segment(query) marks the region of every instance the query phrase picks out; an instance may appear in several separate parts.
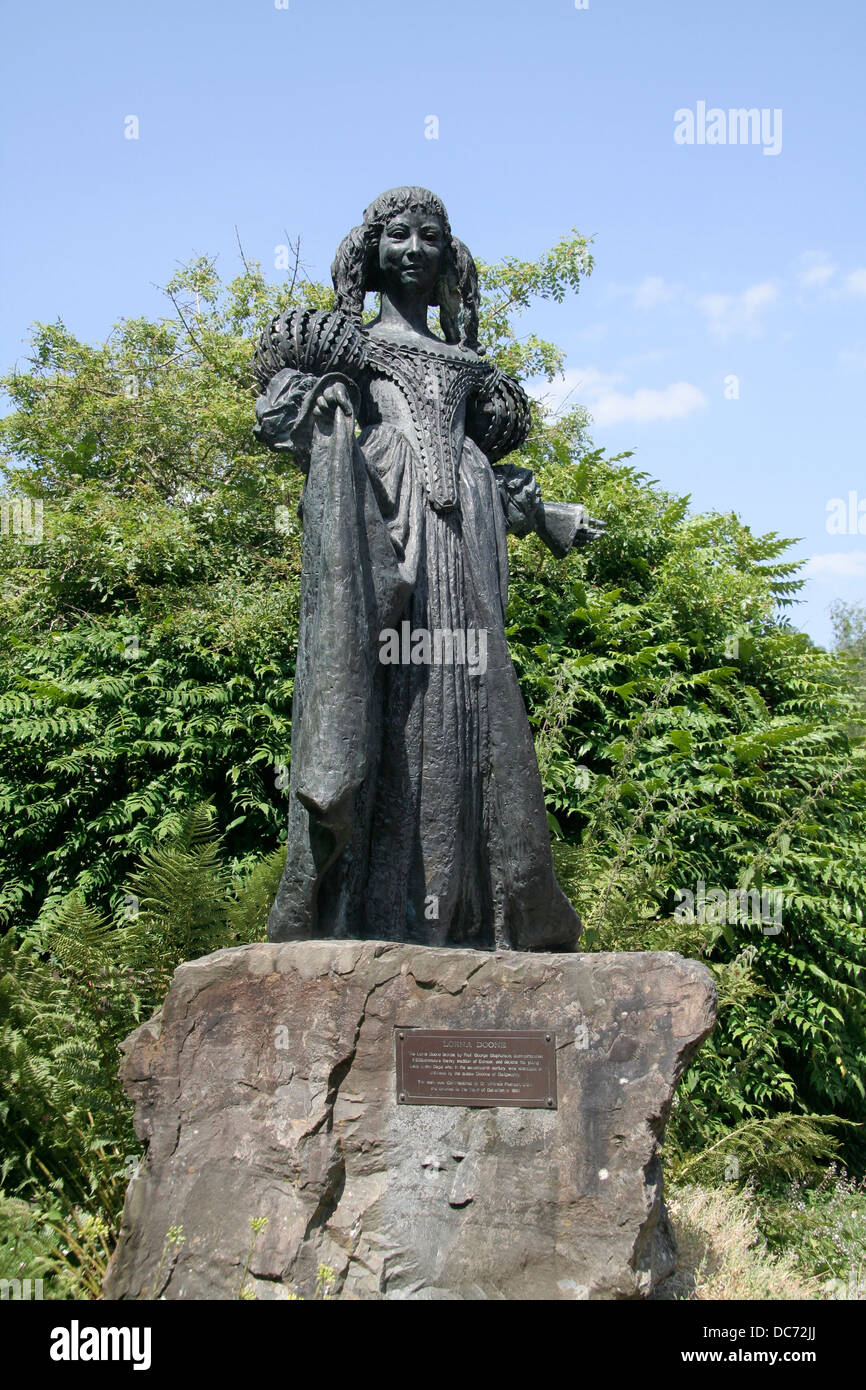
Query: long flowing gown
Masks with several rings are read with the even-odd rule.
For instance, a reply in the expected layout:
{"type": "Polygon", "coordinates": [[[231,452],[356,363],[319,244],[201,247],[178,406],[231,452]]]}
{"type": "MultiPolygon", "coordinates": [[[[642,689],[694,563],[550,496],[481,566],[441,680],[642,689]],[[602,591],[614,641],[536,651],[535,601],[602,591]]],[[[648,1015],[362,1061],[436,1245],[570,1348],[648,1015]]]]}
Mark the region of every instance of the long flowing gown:
{"type": "Polygon", "coordinates": [[[342,936],[485,948],[573,950],[580,922],[555,880],[544,800],[531,734],[505,636],[508,575],[506,535],[527,470],[491,465],[524,441],[529,425],[528,401],[518,384],[473,353],[419,336],[417,343],[370,334],[342,313],[284,312],[265,331],[256,356],[258,436],[276,449],[288,449],[305,472],[300,632],[294,692],[287,865],[269,919],[269,937],[277,941],[342,936]],[[318,391],[331,380],[342,380],[350,391],[360,431],[340,409],[325,423],[312,419],[318,391]],[[412,662],[405,639],[418,632],[466,635],[476,661],[459,660],[460,648],[433,644],[433,659],[412,662]],[[398,633],[402,660],[384,663],[382,634],[398,633]]]}

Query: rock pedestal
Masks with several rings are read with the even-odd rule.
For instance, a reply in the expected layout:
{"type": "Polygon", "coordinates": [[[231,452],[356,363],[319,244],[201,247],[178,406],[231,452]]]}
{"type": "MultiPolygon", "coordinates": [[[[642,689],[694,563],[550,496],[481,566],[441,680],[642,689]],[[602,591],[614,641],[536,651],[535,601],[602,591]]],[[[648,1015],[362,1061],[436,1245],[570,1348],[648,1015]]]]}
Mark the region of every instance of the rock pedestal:
{"type": "Polygon", "coordinates": [[[162,1011],[127,1039],[122,1074],[147,1151],[127,1193],[121,1236],[104,1284],[108,1299],[239,1297],[314,1297],[320,1266],[333,1269],[332,1296],[362,1299],[606,1299],[643,1296],[672,1271],[675,1251],[662,1200],[659,1147],[677,1079],[713,1025],[716,995],[707,968],[671,953],[561,954],[489,953],[375,942],[321,941],[243,946],[187,963],[177,971],[162,1011]],[[397,1104],[394,1030],[414,1027],[441,1029],[547,1029],[556,1035],[558,1109],[397,1104]],[[180,1225],[183,1241],[168,1237],[180,1225]]]}

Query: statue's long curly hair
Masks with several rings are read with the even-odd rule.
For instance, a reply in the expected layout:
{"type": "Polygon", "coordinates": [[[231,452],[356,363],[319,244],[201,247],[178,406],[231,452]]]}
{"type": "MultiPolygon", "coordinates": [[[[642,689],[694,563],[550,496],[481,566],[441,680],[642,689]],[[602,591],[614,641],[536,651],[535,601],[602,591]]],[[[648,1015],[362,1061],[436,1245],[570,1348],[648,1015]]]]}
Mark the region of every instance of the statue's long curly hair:
{"type": "Polygon", "coordinates": [[[331,268],[336,295],[335,307],[358,323],[362,321],[365,293],[379,289],[379,242],[385,226],[390,219],[408,211],[428,213],[441,219],[444,231],[444,248],[440,272],[430,303],[439,306],[442,331],[447,342],[478,352],[479,289],[476,266],[468,248],[452,234],[446,209],[440,199],[429,190],[416,186],[405,186],[389,190],[377,197],[365,210],[362,224],[354,228],[341,242],[331,268]]]}

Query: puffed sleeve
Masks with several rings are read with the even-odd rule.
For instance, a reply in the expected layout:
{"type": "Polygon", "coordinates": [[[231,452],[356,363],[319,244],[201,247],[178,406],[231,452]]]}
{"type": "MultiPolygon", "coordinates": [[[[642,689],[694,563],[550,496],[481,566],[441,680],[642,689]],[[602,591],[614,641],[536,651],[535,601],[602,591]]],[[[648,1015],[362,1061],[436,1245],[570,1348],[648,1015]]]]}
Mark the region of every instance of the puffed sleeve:
{"type": "Polygon", "coordinates": [[[290,451],[301,468],[306,472],[312,438],[312,410],[319,392],[333,382],[342,381],[346,386],[358,412],[359,396],[355,379],[364,359],[364,340],[355,323],[342,313],[293,309],[277,315],[262,334],[254,357],[253,370],[261,391],[256,403],[255,436],[274,450],[290,451]]]}
{"type": "Polygon", "coordinates": [[[528,436],[531,424],[529,400],[518,383],[495,367],[483,378],[480,386],[467,403],[467,432],[492,464],[522,446],[528,436]]]}

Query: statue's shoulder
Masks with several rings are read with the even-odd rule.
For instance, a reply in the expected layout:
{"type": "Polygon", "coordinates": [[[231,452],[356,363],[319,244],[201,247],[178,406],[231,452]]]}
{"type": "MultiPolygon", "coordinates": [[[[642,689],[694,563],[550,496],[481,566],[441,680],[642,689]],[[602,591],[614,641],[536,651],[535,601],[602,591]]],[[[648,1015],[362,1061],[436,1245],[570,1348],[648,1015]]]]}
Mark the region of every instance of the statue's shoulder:
{"type": "Polygon", "coordinates": [[[292,307],[275,316],[262,334],[254,358],[254,375],[264,390],[277,372],[287,367],[315,376],[320,376],[330,371],[341,371],[350,375],[364,362],[365,340],[356,321],[340,310],[327,311],[292,307]]]}

